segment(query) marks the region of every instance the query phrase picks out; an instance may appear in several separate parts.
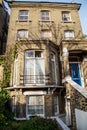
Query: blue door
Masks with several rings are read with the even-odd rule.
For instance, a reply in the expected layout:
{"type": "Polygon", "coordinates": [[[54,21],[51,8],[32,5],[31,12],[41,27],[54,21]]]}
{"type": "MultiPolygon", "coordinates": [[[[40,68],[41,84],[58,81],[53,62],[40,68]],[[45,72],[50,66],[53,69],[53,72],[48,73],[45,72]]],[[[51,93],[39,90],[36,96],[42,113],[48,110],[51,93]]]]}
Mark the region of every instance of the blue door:
{"type": "Polygon", "coordinates": [[[70,71],[73,82],[74,81],[81,86],[82,85],[81,80],[80,65],[77,63],[70,63],[70,71]]]}

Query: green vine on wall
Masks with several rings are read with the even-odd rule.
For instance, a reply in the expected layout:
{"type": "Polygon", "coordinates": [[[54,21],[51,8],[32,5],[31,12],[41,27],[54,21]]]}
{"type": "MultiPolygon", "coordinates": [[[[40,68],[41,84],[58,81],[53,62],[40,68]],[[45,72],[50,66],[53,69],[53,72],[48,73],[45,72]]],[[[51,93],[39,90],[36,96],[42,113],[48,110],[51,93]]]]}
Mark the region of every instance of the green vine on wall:
{"type": "Polygon", "coordinates": [[[9,87],[10,85],[11,69],[11,66],[17,54],[17,47],[15,44],[14,47],[10,48],[9,51],[7,51],[5,55],[0,55],[0,64],[3,68],[3,79],[4,80],[0,81],[0,87],[9,87]]]}

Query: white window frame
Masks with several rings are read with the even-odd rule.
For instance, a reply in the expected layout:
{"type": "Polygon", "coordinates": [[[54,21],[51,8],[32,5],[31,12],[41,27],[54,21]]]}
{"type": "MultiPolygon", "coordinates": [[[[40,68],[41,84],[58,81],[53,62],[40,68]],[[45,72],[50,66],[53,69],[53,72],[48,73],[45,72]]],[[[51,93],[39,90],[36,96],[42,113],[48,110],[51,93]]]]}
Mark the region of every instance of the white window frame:
{"type": "Polygon", "coordinates": [[[62,21],[64,22],[68,22],[73,21],[71,19],[71,15],[69,11],[63,11],[62,14],[62,21]]]}
{"type": "MultiPolygon", "coordinates": [[[[25,64],[24,66],[26,66],[26,60],[32,60],[34,62],[33,69],[34,70],[34,74],[33,75],[34,75],[34,78],[33,78],[34,82],[33,83],[29,83],[27,84],[24,79],[24,85],[38,84],[37,85],[45,85],[45,63],[44,63],[43,51],[42,50],[29,50],[25,52],[25,63],[24,63],[25,64]],[[43,70],[44,72],[43,72],[43,80],[42,79],[43,83],[40,82],[40,83],[35,82],[37,81],[37,79],[35,79],[35,75],[36,75],[36,60],[42,60],[43,61],[43,68],[44,70],[43,70]],[[38,52],[40,51],[41,52],[41,57],[35,57],[35,52],[37,51],[38,52]],[[33,52],[33,56],[32,55],[29,57],[26,56],[26,52],[33,52]]],[[[26,75],[26,72],[24,72],[24,75],[26,75]]],[[[25,70],[28,69],[25,67],[25,70]]],[[[31,75],[30,76],[31,76],[31,75]]],[[[38,76],[39,76],[39,75],[38,76]]],[[[24,78],[25,79],[25,78],[24,78]]]]}
{"type": "Polygon", "coordinates": [[[41,37],[43,40],[47,39],[52,40],[52,32],[49,30],[41,30],[41,37]]]}
{"type": "Polygon", "coordinates": [[[19,21],[28,21],[29,19],[29,14],[28,10],[19,10],[18,22],[19,21]],[[27,14],[26,15],[26,13],[27,13],[27,14]]]}
{"type": "Polygon", "coordinates": [[[41,18],[41,21],[50,21],[50,11],[48,10],[41,10],[40,14],[41,16],[40,20],[41,18]]]}
{"type": "Polygon", "coordinates": [[[52,70],[52,80],[53,80],[53,83],[57,84],[57,74],[56,74],[56,60],[55,60],[55,54],[54,53],[51,53],[51,67],[52,67],[52,63],[54,63],[54,65],[55,67],[50,69],[54,69],[54,71],[52,70]],[[52,58],[52,55],[53,55],[53,58],[52,58]],[[56,76],[54,77],[54,75],[56,76]],[[54,73],[54,74],[53,74],[54,73]],[[55,78],[55,79],[54,79],[55,78]]]}
{"type": "MultiPolygon", "coordinates": [[[[37,95],[39,94],[35,95],[28,95],[26,97],[26,117],[28,118],[34,116],[39,116],[44,117],[45,110],[44,105],[45,105],[44,100],[44,96],[42,95],[37,95]],[[34,97],[41,96],[43,101],[42,100],[43,108],[43,113],[41,114],[34,113],[30,114],[28,112],[29,101],[29,97],[31,97],[32,96],[34,97]]],[[[36,105],[36,104],[35,103],[35,105],[36,105]]]]}
{"type": "Polygon", "coordinates": [[[58,97],[59,96],[55,95],[54,94],[53,99],[54,110],[54,114],[55,116],[59,114],[59,102],[58,97]],[[54,102],[54,98],[56,98],[56,103],[54,102]],[[55,110],[55,105],[57,110],[56,112],[55,110]]]}
{"type": "Polygon", "coordinates": [[[17,40],[23,40],[28,39],[28,30],[24,29],[20,29],[22,30],[18,30],[17,33],[17,40]]]}
{"type": "Polygon", "coordinates": [[[65,30],[64,33],[64,38],[66,39],[70,39],[76,37],[74,35],[74,31],[72,30],[65,30]]]}

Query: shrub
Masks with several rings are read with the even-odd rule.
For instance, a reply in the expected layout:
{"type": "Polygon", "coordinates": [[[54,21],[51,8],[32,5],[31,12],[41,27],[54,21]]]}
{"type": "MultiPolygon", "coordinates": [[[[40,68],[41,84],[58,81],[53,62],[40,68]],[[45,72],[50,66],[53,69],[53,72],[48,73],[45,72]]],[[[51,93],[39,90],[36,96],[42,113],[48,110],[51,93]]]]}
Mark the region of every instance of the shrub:
{"type": "Polygon", "coordinates": [[[7,108],[7,102],[8,102],[10,97],[7,91],[8,90],[6,90],[2,88],[0,90],[0,130],[4,130],[4,127],[8,125],[9,124],[9,120],[13,118],[11,118],[12,116],[10,115],[12,115],[7,108]]]}
{"type": "Polygon", "coordinates": [[[36,117],[32,118],[30,120],[26,121],[23,123],[22,122],[18,130],[58,130],[58,125],[56,121],[57,120],[46,119],[39,117],[36,117]],[[22,126],[22,124],[23,124],[23,125],[22,126]]]}
{"type": "Polygon", "coordinates": [[[56,120],[42,118],[40,117],[36,117],[32,118],[30,120],[22,121],[12,121],[14,120],[11,121],[1,129],[0,130],[60,130],[56,121],[56,120]]]}

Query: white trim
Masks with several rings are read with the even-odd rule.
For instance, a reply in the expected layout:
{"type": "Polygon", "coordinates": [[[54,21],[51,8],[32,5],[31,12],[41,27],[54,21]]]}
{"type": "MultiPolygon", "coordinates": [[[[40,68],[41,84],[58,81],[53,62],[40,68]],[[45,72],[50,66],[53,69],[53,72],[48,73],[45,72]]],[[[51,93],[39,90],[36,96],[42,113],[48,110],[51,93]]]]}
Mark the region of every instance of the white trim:
{"type": "Polygon", "coordinates": [[[20,118],[14,117],[15,120],[20,120],[18,121],[22,120],[20,121],[25,120],[28,118],[20,118]]]}
{"type": "Polygon", "coordinates": [[[62,83],[67,82],[75,89],[80,93],[86,98],[87,98],[87,90],[86,90],[82,87],[73,81],[70,76],[69,76],[65,77],[66,78],[62,81],[64,82],[62,83]]]}
{"type": "Polygon", "coordinates": [[[70,128],[68,128],[66,124],[58,117],[54,117],[55,120],[56,118],[57,123],[60,125],[63,130],[70,130],[70,128]]]}
{"type": "Polygon", "coordinates": [[[27,95],[43,95],[47,94],[46,91],[26,91],[22,94],[27,95]]]}

